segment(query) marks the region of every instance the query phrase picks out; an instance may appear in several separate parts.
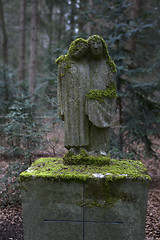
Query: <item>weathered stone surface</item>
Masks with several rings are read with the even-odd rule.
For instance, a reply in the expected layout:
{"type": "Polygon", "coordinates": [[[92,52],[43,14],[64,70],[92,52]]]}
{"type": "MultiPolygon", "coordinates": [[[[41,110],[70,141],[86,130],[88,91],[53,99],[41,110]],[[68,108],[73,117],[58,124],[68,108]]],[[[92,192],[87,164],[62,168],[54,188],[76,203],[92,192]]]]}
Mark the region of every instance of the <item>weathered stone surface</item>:
{"type": "Polygon", "coordinates": [[[74,183],[69,183],[54,181],[48,181],[44,179],[34,179],[23,184],[23,188],[22,192],[23,198],[23,212],[24,232],[24,236],[25,240],[37,240],[41,239],[46,240],[54,239],[58,240],[63,239],[82,239],[82,223],[77,225],[75,221],[81,221],[83,218],[83,209],[79,206],[74,203],[77,202],[82,201],[82,192],[83,192],[81,184],[74,183]],[[56,222],[49,222],[53,220],[56,222]]]}
{"type": "Polygon", "coordinates": [[[120,240],[118,239],[135,240],[143,240],[144,238],[145,223],[146,215],[147,199],[148,189],[146,185],[142,182],[137,180],[138,181],[129,180],[121,181],[117,181],[108,185],[109,190],[105,193],[103,185],[105,183],[99,182],[95,183],[94,189],[97,189],[94,194],[93,185],[86,186],[85,202],[87,200],[92,207],[85,207],[85,218],[87,221],[93,219],[98,222],[102,222],[102,224],[98,223],[98,224],[94,223],[91,228],[91,226],[87,225],[86,232],[87,232],[86,239],[109,239],[107,240],[113,239],[120,240]],[[107,194],[110,195],[111,193],[111,201],[113,200],[113,206],[112,203],[105,204],[105,199],[107,198],[107,194]],[[94,206],[94,202],[97,206],[101,205],[101,207],[94,206]],[[118,191],[118,195],[113,194],[118,191]],[[106,234],[106,238],[104,237],[106,234]],[[112,190],[111,192],[110,187],[112,190]],[[90,238],[87,237],[90,236],[90,238]]]}
{"type": "MultiPolygon", "coordinates": [[[[126,161],[126,165],[128,169],[123,169],[123,163],[120,168],[116,168],[118,172],[113,173],[113,166],[73,166],[63,165],[62,160],[50,159],[39,159],[26,172],[22,173],[20,177],[22,190],[23,205],[24,237],[25,240],[69,240],[73,239],[84,240],[144,240],[145,219],[147,203],[148,184],[149,176],[144,172],[145,168],[140,162],[126,161]],[[54,170],[51,167],[51,161],[53,165],[54,170]],[[108,177],[111,175],[112,171],[112,178],[108,177]]],[[[116,164],[113,160],[113,164],[115,169],[116,164]]],[[[120,164],[117,160],[117,164],[120,164]]]]}
{"type": "Polygon", "coordinates": [[[64,119],[65,131],[65,137],[64,142],[65,146],[69,149],[72,147],[87,146],[89,142],[89,137],[88,132],[89,124],[87,118],[85,114],[85,98],[87,91],[89,83],[89,67],[87,63],[87,60],[85,56],[88,49],[88,43],[84,40],[80,39],[72,43],[69,51],[68,56],[64,56],[57,61],[58,65],[58,98],[59,114],[62,119],[64,119]]]}
{"type": "Polygon", "coordinates": [[[109,147],[110,133],[110,127],[114,117],[116,106],[116,71],[114,63],[110,57],[104,39],[96,35],[85,40],[80,38],[73,41],[69,49],[68,54],[57,59],[58,69],[58,102],[60,118],[64,120],[65,130],[65,147],[68,149],[73,149],[75,153],[79,153],[81,147],[88,151],[108,151],[109,147]]]}

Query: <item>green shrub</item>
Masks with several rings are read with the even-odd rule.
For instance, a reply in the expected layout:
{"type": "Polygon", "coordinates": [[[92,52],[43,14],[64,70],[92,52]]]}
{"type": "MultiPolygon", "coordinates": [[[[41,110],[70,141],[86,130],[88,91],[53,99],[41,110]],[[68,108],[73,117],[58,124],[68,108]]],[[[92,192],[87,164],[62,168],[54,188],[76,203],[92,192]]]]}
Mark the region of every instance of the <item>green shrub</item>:
{"type": "Polygon", "coordinates": [[[10,157],[19,157],[28,158],[28,159],[32,157],[33,152],[40,150],[45,147],[44,132],[47,131],[47,126],[45,130],[45,124],[44,124],[39,120],[41,119],[36,118],[35,112],[34,103],[26,97],[23,97],[18,100],[15,100],[5,117],[5,123],[0,125],[1,140],[0,149],[1,153],[6,155],[10,157]]]}
{"type": "Polygon", "coordinates": [[[0,206],[3,207],[7,206],[9,204],[13,204],[20,203],[21,199],[20,189],[19,180],[19,174],[28,168],[29,164],[27,163],[24,164],[24,163],[17,161],[15,162],[9,163],[9,165],[5,168],[1,168],[0,171],[1,178],[0,179],[0,193],[1,197],[0,202],[0,206]]]}

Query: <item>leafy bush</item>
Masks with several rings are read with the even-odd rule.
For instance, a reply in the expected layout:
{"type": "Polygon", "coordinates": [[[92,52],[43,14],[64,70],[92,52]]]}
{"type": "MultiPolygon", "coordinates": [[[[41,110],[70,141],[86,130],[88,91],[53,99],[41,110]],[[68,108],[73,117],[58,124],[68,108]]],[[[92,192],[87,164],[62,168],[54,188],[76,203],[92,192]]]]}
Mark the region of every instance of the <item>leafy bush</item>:
{"type": "Polygon", "coordinates": [[[154,97],[156,96],[155,92],[160,90],[159,87],[159,82],[155,82],[149,83],[133,84],[129,86],[127,90],[128,95],[128,104],[124,110],[124,140],[127,135],[128,144],[133,144],[134,142],[139,143],[143,143],[145,147],[145,152],[154,155],[155,147],[151,139],[160,139],[160,135],[159,131],[160,125],[160,106],[158,98],[154,97]]]}
{"type": "Polygon", "coordinates": [[[17,162],[9,163],[10,164],[6,167],[8,168],[1,168],[0,171],[1,178],[0,179],[0,192],[1,198],[0,203],[1,207],[4,207],[8,205],[9,204],[15,204],[20,202],[21,200],[20,188],[19,181],[19,174],[28,168],[29,164],[16,161],[17,162]]]}
{"type": "Polygon", "coordinates": [[[36,121],[34,105],[34,103],[26,97],[22,97],[21,99],[17,100],[14,101],[13,105],[9,108],[9,112],[8,113],[5,117],[5,123],[0,125],[1,139],[1,148],[0,146],[1,153],[6,154],[10,156],[29,158],[31,157],[33,152],[40,149],[44,147],[44,143],[43,132],[44,124],[40,123],[39,119],[36,121]]]}

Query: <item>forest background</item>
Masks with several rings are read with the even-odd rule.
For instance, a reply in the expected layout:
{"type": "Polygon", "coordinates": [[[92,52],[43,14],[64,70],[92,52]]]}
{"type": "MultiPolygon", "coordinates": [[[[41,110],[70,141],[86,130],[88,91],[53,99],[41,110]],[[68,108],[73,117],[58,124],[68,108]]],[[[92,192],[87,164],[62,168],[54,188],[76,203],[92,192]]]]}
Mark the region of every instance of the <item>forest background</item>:
{"type": "Polygon", "coordinates": [[[2,197],[2,206],[19,201],[19,190],[17,178],[20,172],[24,170],[36,157],[45,155],[54,156],[61,154],[55,151],[59,140],[59,135],[54,134],[57,127],[63,131],[63,124],[59,119],[57,113],[57,67],[55,63],[56,58],[67,53],[70,44],[74,39],[81,37],[86,39],[91,35],[97,34],[105,38],[110,54],[117,65],[117,80],[118,92],[116,117],[112,129],[110,155],[114,158],[151,159],[155,169],[159,167],[160,123],[160,46],[159,42],[160,36],[160,0],[111,0],[38,0],[4,0],[0,0],[0,126],[0,151],[1,159],[19,159],[8,165],[7,169],[0,169],[1,174],[5,176],[1,189],[2,197]]]}

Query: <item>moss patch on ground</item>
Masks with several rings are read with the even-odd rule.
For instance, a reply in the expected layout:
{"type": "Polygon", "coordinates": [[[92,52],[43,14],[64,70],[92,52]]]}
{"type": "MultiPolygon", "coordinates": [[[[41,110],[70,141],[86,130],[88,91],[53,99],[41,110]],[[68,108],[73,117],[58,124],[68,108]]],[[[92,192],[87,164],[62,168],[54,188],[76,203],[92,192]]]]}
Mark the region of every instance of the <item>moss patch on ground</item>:
{"type": "Polygon", "coordinates": [[[109,165],[100,166],[94,165],[66,165],[63,163],[63,159],[59,158],[40,158],[33,163],[30,168],[29,168],[24,172],[20,174],[20,181],[27,181],[33,178],[43,178],[51,180],[57,179],[62,180],[74,180],[82,182],[85,182],[91,179],[104,179],[107,181],[111,181],[123,179],[132,179],[151,180],[150,176],[147,174],[147,170],[142,162],[138,161],[128,160],[121,160],[111,159],[109,165]]]}

